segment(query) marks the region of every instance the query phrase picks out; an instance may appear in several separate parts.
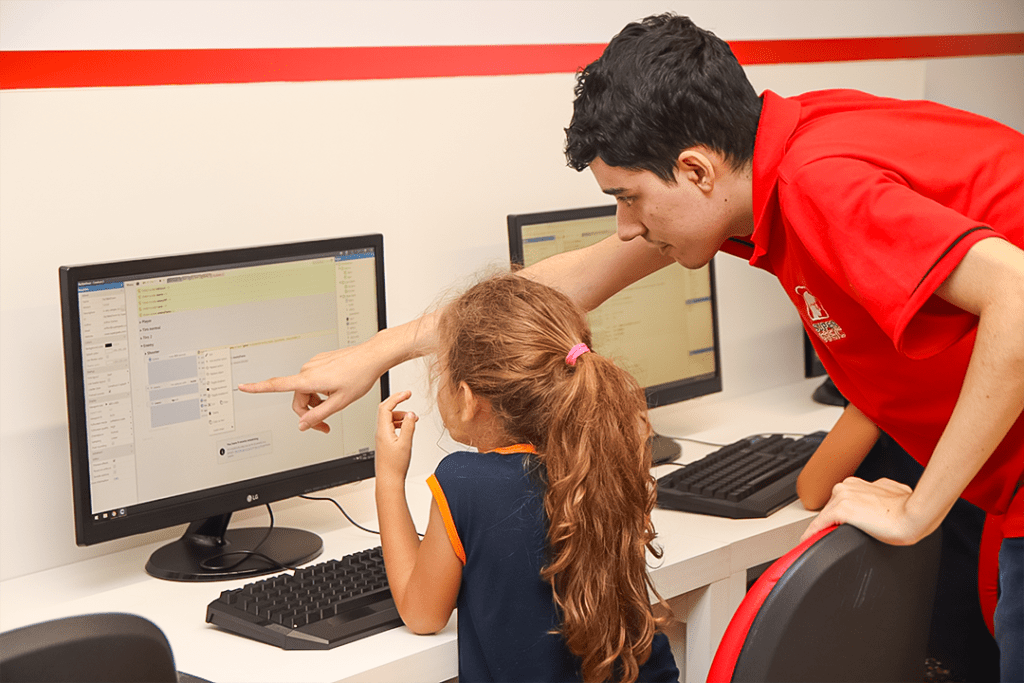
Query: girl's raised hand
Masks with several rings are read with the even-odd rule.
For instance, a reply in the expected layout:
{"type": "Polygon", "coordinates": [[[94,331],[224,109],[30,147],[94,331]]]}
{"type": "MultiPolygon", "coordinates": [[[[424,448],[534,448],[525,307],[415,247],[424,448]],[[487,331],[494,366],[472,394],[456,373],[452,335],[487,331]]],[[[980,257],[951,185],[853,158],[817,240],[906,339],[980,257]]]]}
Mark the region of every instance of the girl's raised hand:
{"type": "Polygon", "coordinates": [[[380,478],[405,480],[411,458],[412,440],[418,418],[415,413],[395,410],[398,405],[411,397],[411,392],[407,390],[391,396],[381,403],[378,409],[378,419],[376,437],[375,475],[379,482],[380,478]]]}

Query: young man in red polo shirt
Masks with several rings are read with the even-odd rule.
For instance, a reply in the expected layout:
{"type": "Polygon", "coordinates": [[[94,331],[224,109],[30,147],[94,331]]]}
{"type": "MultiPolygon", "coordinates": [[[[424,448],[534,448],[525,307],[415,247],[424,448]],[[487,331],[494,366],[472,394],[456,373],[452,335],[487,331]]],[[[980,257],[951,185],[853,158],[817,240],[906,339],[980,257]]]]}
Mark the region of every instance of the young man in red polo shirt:
{"type": "MultiPolygon", "coordinates": [[[[928,102],[902,102],[851,91],[830,91],[789,98],[754,91],[727,44],[683,17],[664,15],[627,26],[578,78],[573,120],[566,132],[570,166],[590,169],[603,191],[618,200],[618,237],[536,264],[523,273],[563,289],[588,309],[633,282],[673,261],[695,269],[723,250],[774,274],[794,303],[833,382],[852,403],[926,467],[915,489],[886,480],[842,482],[807,533],[837,523],[851,523],[887,543],[913,544],[935,529],[960,495],[993,515],[1003,515],[1002,587],[995,620],[1004,680],[1024,680],[1020,643],[1024,641],[1024,493],[1018,496],[1024,461],[1024,136],[995,122],[928,102]]],[[[322,420],[368,390],[375,378],[401,361],[430,352],[434,340],[431,317],[382,332],[365,344],[315,358],[297,375],[243,387],[250,391],[293,391],[301,428],[327,429],[322,420]]]]}
{"type": "Polygon", "coordinates": [[[662,15],[629,26],[613,40],[601,58],[579,75],[573,122],[567,130],[567,157],[576,169],[590,168],[603,191],[617,198],[620,240],[640,238],[687,267],[700,267],[721,249],[775,275],[797,308],[829,375],[846,398],[926,467],[915,489],[886,480],[871,483],[852,478],[840,484],[806,535],[835,523],[852,523],[885,542],[909,545],[936,529],[959,495],[993,515],[1003,515],[1002,582],[996,621],[1003,680],[1024,680],[1019,648],[1024,639],[1021,592],[1024,551],[1024,494],[1018,496],[1024,459],[1024,135],[995,122],[928,102],[902,102],[851,91],[828,91],[784,99],[769,91],[758,98],[725,43],[683,18],[662,15]]]}

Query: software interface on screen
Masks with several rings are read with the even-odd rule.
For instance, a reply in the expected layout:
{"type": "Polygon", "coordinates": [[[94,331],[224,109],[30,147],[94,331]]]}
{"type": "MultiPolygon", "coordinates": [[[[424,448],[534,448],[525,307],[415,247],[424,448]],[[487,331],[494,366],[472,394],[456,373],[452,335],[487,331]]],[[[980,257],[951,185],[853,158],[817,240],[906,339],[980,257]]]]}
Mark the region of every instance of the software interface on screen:
{"type": "Polygon", "coordinates": [[[378,331],[375,261],[372,249],[358,249],[308,258],[201,271],[169,272],[143,278],[80,282],[78,287],[86,408],[86,428],[90,459],[92,511],[95,521],[132,513],[133,506],[344,457],[371,457],[379,387],[332,418],[332,439],[318,439],[299,433],[289,394],[249,395],[237,390],[237,384],[293,374],[315,354],[362,342],[378,331]]]}
{"type": "MultiPolygon", "coordinates": [[[[615,360],[634,375],[641,386],[652,387],[686,378],[695,380],[714,376],[716,371],[715,342],[711,295],[711,282],[707,265],[698,271],[670,265],[618,293],[589,314],[595,350],[615,360]]],[[[615,214],[601,216],[522,226],[523,265],[528,266],[552,255],[585,247],[616,233],[615,214]]]]}

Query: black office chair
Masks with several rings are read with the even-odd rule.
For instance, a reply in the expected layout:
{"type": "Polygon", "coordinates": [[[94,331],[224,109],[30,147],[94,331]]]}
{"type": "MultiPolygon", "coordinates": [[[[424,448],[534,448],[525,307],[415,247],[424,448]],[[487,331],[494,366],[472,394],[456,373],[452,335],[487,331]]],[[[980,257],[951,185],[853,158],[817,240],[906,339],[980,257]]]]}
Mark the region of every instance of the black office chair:
{"type": "Polygon", "coordinates": [[[81,615],[35,624],[0,634],[0,683],[61,683],[65,682],[90,683],[177,683],[178,677],[169,643],[161,630],[151,622],[137,615],[111,613],[81,615]]]}
{"type": "Polygon", "coordinates": [[[941,548],[941,532],[936,532],[914,546],[900,547],[883,544],[854,527],[845,525],[826,529],[788,553],[765,571],[747,594],[730,623],[716,653],[707,679],[709,683],[739,682],[914,681],[924,681],[926,652],[941,548]]]}

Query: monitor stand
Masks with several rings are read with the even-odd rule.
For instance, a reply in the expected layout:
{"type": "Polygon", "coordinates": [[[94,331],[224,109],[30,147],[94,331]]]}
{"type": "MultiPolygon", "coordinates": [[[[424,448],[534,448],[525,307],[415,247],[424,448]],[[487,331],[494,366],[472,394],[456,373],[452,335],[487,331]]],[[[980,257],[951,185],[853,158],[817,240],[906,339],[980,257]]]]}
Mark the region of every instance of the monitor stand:
{"type": "Polygon", "coordinates": [[[844,407],[849,403],[834,384],[830,377],[826,377],[823,383],[816,388],[812,395],[812,399],[821,404],[844,407]]]}
{"type": "Polygon", "coordinates": [[[212,581],[243,578],[279,572],[305,563],[320,555],[323,549],[322,539],[316,534],[305,530],[278,527],[227,529],[231,513],[191,523],[181,538],[156,550],[146,564],[146,572],[157,578],[179,581],[212,581]],[[270,561],[258,555],[249,555],[252,550],[273,559],[270,561]]]}
{"type": "Polygon", "coordinates": [[[674,461],[681,455],[681,446],[671,438],[655,433],[651,439],[652,461],[652,465],[658,465],[674,461]]]}

